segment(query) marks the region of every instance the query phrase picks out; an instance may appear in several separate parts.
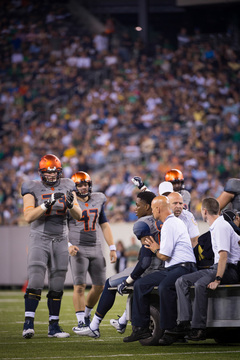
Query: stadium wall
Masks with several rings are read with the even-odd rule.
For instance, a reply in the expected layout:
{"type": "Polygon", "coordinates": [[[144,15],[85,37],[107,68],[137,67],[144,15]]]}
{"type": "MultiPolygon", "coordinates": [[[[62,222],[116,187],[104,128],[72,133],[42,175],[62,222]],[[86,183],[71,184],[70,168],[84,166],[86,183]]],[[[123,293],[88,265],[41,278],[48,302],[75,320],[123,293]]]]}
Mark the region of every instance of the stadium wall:
{"type": "MultiPolygon", "coordinates": [[[[0,243],[1,247],[0,258],[0,287],[18,287],[23,285],[27,279],[27,259],[29,227],[3,226],[0,229],[0,243]]],[[[133,223],[117,223],[115,224],[111,224],[111,228],[114,236],[115,244],[118,240],[122,240],[125,246],[127,247],[131,244],[130,240],[133,235],[133,223]]],[[[108,247],[104,240],[102,240],[102,247],[104,255],[106,259],[107,267],[107,278],[115,273],[114,265],[110,264],[108,247]]],[[[208,231],[208,225],[203,222],[198,222],[199,228],[201,234],[208,231]]],[[[65,285],[70,287],[72,284],[72,279],[70,270],[68,270],[65,285]]],[[[89,276],[87,282],[89,286],[92,283],[89,276]]],[[[47,275],[44,283],[47,284],[47,275]]]]}

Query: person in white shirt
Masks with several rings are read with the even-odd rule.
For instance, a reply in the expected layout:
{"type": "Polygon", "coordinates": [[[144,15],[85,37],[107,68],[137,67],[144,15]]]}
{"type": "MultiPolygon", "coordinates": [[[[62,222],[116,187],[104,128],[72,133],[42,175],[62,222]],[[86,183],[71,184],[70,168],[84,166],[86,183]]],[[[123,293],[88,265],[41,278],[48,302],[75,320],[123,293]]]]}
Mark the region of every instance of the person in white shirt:
{"type": "Polygon", "coordinates": [[[240,238],[229,223],[219,214],[220,207],[218,201],[214,198],[205,198],[202,203],[202,207],[201,211],[203,220],[209,224],[210,228],[212,247],[214,254],[214,265],[207,269],[200,270],[192,274],[187,274],[178,278],[175,284],[178,298],[178,317],[179,323],[177,327],[169,332],[173,335],[187,335],[186,339],[194,341],[202,340],[206,340],[206,328],[207,316],[208,298],[207,293],[208,289],[215,290],[219,284],[233,284],[238,282],[239,278],[237,270],[237,264],[240,259],[240,249],[238,243],[240,238]],[[190,297],[190,286],[195,285],[195,295],[192,308],[190,297]],[[191,329],[190,327],[191,320],[191,329]]]}
{"type": "Polygon", "coordinates": [[[188,210],[184,210],[184,204],[183,199],[181,194],[177,192],[171,192],[168,196],[170,202],[170,206],[173,213],[173,214],[184,222],[188,230],[193,248],[197,245],[198,241],[198,238],[200,234],[199,231],[198,226],[193,214],[188,210]]]}

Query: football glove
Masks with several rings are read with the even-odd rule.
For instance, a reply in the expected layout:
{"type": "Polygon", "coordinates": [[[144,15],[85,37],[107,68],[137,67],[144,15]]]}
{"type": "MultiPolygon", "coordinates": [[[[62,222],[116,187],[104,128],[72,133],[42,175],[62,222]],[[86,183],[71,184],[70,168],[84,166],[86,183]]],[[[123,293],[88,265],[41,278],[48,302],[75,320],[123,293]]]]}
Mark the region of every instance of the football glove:
{"type": "Polygon", "coordinates": [[[145,185],[142,180],[141,177],[137,176],[134,176],[131,180],[135,186],[137,186],[141,191],[145,186],[145,185]]]}
{"type": "Polygon", "coordinates": [[[66,204],[69,209],[72,209],[74,204],[74,197],[71,191],[68,190],[66,196],[66,204]]]}
{"type": "Polygon", "coordinates": [[[127,280],[123,280],[121,284],[118,285],[117,290],[120,295],[123,296],[124,292],[124,291],[127,287],[129,284],[125,281],[127,280]]]}
{"type": "Polygon", "coordinates": [[[51,195],[50,199],[46,200],[41,206],[44,210],[46,210],[50,208],[54,205],[56,201],[64,196],[64,193],[56,192],[58,193],[55,193],[51,194],[51,195]]]}

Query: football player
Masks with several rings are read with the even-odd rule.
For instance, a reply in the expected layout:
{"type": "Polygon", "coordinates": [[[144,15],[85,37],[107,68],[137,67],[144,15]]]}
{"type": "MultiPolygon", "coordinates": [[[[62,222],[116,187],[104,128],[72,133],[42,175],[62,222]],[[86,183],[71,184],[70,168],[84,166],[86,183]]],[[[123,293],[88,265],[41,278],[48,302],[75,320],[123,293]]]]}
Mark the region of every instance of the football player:
{"type": "Polygon", "coordinates": [[[27,339],[32,338],[34,334],[34,321],[35,313],[41,297],[41,293],[44,286],[44,282],[46,270],[48,269],[49,288],[47,296],[48,300],[49,320],[48,337],[66,338],[70,336],[59,327],[59,316],[65,278],[68,266],[68,239],[67,212],[69,212],[74,219],[80,220],[82,216],[82,212],[76,200],[76,196],[73,192],[74,188],[74,183],[71,179],[61,178],[62,172],[62,168],[60,160],[54,155],[49,154],[42,157],[39,163],[39,173],[41,181],[35,180],[27,181],[22,184],[21,193],[23,197],[24,217],[27,222],[31,224],[30,231],[30,240],[28,250],[28,284],[25,295],[25,319],[22,336],[27,339]]]}
{"type": "Polygon", "coordinates": [[[102,233],[109,247],[110,253],[110,259],[111,263],[115,263],[117,259],[116,250],[111,229],[106,217],[104,209],[104,205],[106,201],[106,196],[100,192],[92,192],[92,180],[87,172],[79,171],[73,175],[71,179],[75,182],[75,192],[77,197],[77,201],[82,211],[82,217],[80,221],[75,219],[70,215],[69,218],[69,243],[70,263],[72,273],[74,289],[73,294],[73,302],[78,322],[77,326],[73,327],[73,331],[77,334],[82,327],[90,324],[90,319],[91,311],[97,302],[103,290],[106,279],[106,266],[105,259],[102,252],[101,245],[102,233]],[[89,272],[92,282],[92,286],[88,294],[85,302],[85,294],[87,272],[89,272]]]}
{"type": "Polygon", "coordinates": [[[191,196],[189,192],[188,191],[184,189],[184,179],[183,175],[181,171],[177,169],[170,169],[165,175],[165,181],[167,181],[171,182],[173,186],[173,190],[180,193],[182,195],[185,209],[189,209],[190,207],[191,196]]]}
{"type": "MultiPolygon", "coordinates": [[[[146,236],[151,235],[159,246],[160,238],[160,234],[155,221],[152,215],[151,204],[152,200],[155,198],[155,194],[149,191],[141,192],[137,195],[136,204],[136,214],[138,219],[134,225],[133,231],[136,236],[142,243],[139,260],[135,267],[130,267],[106,280],[104,289],[98,304],[97,309],[92,321],[88,327],[81,327],[78,333],[81,336],[87,336],[95,338],[99,338],[100,336],[99,326],[106,314],[112,307],[114,303],[117,291],[122,295],[127,286],[134,283],[138,278],[156,270],[163,269],[164,263],[159,259],[148,249],[144,245],[146,236]],[[112,287],[117,287],[119,290],[108,290],[112,287]]],[[[127,321],[126,320],[126,311],[121,318],[117,320],[113,319],[112,318],[111,323],[119,333],[124,333],[126,328],[127,321]]]]}

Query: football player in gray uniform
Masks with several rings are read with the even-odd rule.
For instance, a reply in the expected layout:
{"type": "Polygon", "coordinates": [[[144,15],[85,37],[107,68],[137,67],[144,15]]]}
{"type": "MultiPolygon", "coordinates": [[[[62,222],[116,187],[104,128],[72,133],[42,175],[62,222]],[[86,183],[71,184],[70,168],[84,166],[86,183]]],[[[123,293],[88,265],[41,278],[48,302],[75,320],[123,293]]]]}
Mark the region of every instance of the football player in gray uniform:
{"type": "Polygon", "coordinates": [[[188,191],[184,189],[184,179],[183,175],[181,171],[177,169],[170,169],[165,175],[165,181],[167,181],[171,182],[173,186],[173,190],[176,192],[178,192],[182,195],[185,209],[189,209],[190,207],[191,196],[189,192],[188,191]]]}
{"type": "Polygon", "coordinates": [[[62,170],[61,161],[54,155],[50,154],[42,157],[39,163],[39,173],[41,181],[35,180],[27,181],[22,184],[21,193],[23,197],[24,217],[27,222],[31,224],[30,231],[30,240],[28,250],[28,284],[25,295],[25,319],[22,336],[27,339],[32,338],[34,334],[34,319],[36,310],[40,300],[45,278],[46,270],[48,270],[49,288],[47,296],[48,300],[49,320],[48,337],[53,337],[64,338],[70,336],[59,327],[59,316],[65,278],[68,266],[68,241],[67,210],[76,220],[80,220],[82,216],[82,212],[77,202],[75,193],[73,193],[74,187],[74,182],[69,179],[61,178],[62,170]]]}
{"type": "Polygon", "coordinates": [[[234,178],[228,180],[226,184],[222,193],[217,199],[220,205],[220,211],[228,205],[229,205],[228,208],[235,210],[240,211],[240,179],[234,178]]]}
{"type": "Polygon", "coordinates": [[[69,243],[70,263],[72,273],[74,289],[73,294],[73,303],[78,321],[78,325],[72,329],[77,334],[80,328],[90,324],[90,319],[91,311],[97,302],[103,290],[106,279],[106,266],[105,259],[102,252],[101,245],[102,233],[105,240],[109,247],[110,253],[110,262],[115,263],[117,259],[116,248],[111,229],[106,217],[104,209],[104,205],[106,201],[106,196],[100,192],[92,192],[92,181],[88,173],[81,171],[74,174],[72,178],[75,184],[75,189],[78,203],[82,210],[82,220],[76,220],[71,216],[69,216],[69,243]],[[89,272],[92,282],[92,286],[88,294],[85,302],[85,294],[87,272],[89,272]]]}

